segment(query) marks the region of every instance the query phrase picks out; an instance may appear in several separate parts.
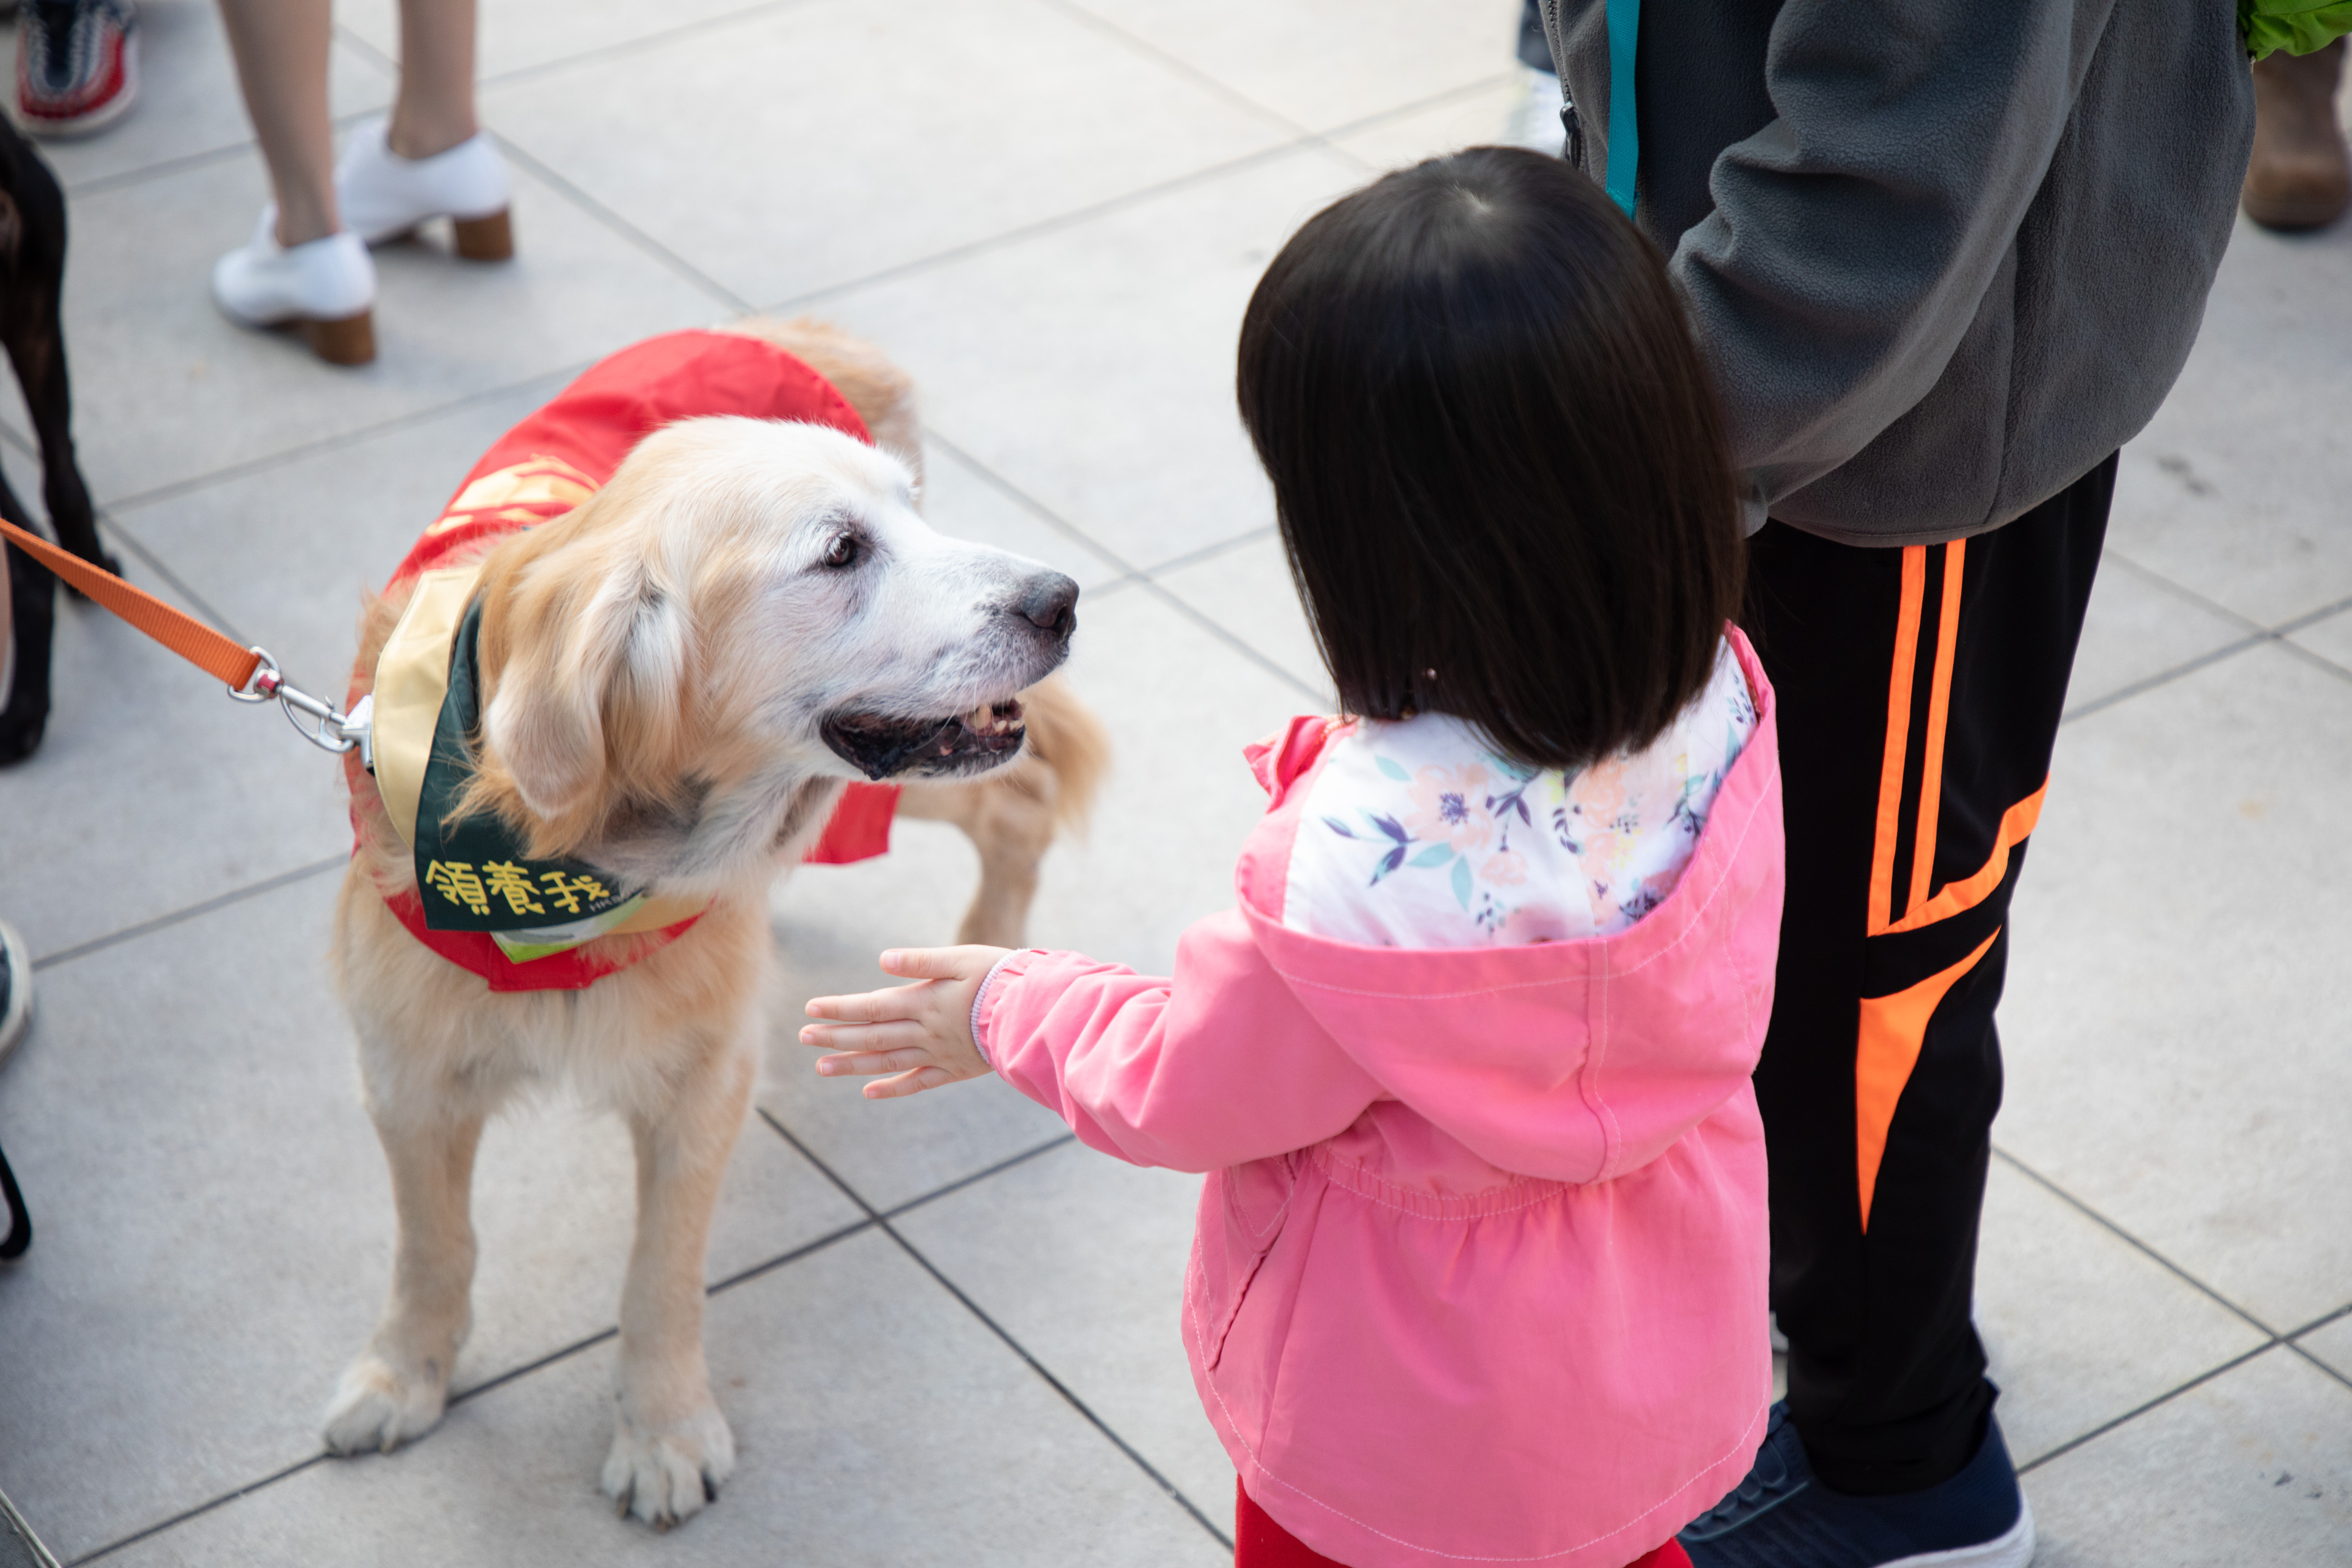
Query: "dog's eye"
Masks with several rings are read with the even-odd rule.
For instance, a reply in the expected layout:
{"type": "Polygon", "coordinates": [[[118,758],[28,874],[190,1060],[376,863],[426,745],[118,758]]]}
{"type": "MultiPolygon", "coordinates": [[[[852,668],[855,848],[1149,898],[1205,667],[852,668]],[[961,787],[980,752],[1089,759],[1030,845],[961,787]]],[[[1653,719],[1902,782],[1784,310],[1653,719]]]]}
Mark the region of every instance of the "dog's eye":
{"type": "Polygon", "coordinates": [[[855,563],[860,552],[860,543],[855,532],[845,531],[834,536],[824,552],[823,559],[826,566],[837,569],[846,567],[855,563]]]}

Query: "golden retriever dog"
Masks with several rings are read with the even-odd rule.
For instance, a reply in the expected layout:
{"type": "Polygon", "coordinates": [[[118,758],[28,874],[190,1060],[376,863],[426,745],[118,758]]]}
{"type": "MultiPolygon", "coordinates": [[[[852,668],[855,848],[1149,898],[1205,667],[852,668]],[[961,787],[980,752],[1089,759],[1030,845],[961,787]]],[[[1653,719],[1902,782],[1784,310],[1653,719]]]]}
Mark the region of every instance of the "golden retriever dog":
{"type": "MultiPolygon", "coordinates": [[[[642,439],[606,484],[553,521],[488,542],[478,584],[479,716],[466,810],[493,813],[532,858],[576,857],[673,904],[703,907],[698,922],[666,945],[646,934],[602,936],[590,947],[625,966],[581,990],[499,993],[411,936],[385,902],[417,887],[415,868],[370,773],[350,768],[359,844],[336,912],[333,967],[357,1033],[365,1100],[390,1165],[399,1228],[389,1300],[369,1343],[344,1373],[326,1416],[325,1442],[337,1453],[391,1448],[436,1425],[470,1321],[472,1164],[485,1121],[519,1093],[561,1084],[625,1119],[636,1151],[638,1210],[619,1312],[614,1436],[601,1482],[621,1510],[661,1529],[698,1511],[733,1468],[733,1436],[711,1393],[701,1341],[704,1251],[719,1188],[752,1096],[774,969],[767,891],[818,834],[846,781],[880,776],[905,782],[901,812],[955,822],[978,846],[983,872],[961,939],[1017,946],[1042,856],[1057,826],[1079,821],[1108,757],[1100,726],[1050,675],[1066,658],[1077,590],[1066,576],[1004,552],[936,535],[917,515],[921,455],[909,382],[873,348],[818,323],[755,321],[734,328],[782,347],[824,375],[864,418],[877,446],[815,425],[726,417],[683,419],[642,439]]],[[[353,689],[366,693],[414,581],[364,608],[353,689]]]]}

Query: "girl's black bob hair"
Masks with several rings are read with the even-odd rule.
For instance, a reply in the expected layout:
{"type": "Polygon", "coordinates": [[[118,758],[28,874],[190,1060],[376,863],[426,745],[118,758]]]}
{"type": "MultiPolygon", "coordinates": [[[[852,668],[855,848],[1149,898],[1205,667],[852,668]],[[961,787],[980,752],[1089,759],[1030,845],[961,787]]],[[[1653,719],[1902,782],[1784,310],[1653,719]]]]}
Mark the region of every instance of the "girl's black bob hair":
{"type": "Polygon", "coordinates": [[[1272,481],[1288,563],[1345,710],[1381,720],[1440,710],[1477,725],[1499,752],[1531,766],[1574,767],[1653,742],[1706,686],[1722,628],[1739,605],[1745,555],[1733,475],[1715,393],[1657,253],[1591,180],[1559,159],[1487,146],[1393,173],[1310,218],[1271,263],[1248,305],[1239,344],[1240,413],[1272,481]]]}

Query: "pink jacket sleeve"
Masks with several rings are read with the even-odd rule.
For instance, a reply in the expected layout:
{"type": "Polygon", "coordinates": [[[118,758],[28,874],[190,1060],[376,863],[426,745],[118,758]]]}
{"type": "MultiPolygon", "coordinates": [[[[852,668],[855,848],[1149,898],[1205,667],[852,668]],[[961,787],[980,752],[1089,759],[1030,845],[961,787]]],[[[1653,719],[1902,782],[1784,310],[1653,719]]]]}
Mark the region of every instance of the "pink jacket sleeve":
{"type": "Polygon", "coordinates": [[[1070,952],[1024,952],[1005,962],[980,1001],[978,1035],[984,1052],[1006,1081],[1064,1118],[1086,1144],[1139,1164],[1203,1173],[1303,1148],[1339,1133],[1384,1092],[1308,1015],[1262,955],[1239,911],[1229,910],[1194,924],[1180,941],[1173,980],[1148,977],[1070,952]]]}

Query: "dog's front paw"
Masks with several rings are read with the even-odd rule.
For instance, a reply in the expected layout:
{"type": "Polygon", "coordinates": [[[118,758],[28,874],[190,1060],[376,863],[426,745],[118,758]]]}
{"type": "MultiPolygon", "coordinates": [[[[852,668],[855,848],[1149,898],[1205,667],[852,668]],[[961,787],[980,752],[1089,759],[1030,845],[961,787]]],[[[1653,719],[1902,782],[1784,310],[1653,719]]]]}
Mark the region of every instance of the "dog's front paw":
{"type": "Polygon", "coordinates": [[[405,1373],[373,1351],[363,1353],[346,1369],[326,1415],[324,1440],[330,1450],[341,1456],[373,1450],[388,1453],[404,1442],[422,1436],[438,1421],[446,1405],[446,1370],[432,1367],[423,1373],[405,1373]]]}
{"type": "Polygon", "coordinates": [[[733,1471],[735,1458],[731,1432],[725,1419],[714,1406],[707,1405],[683,1419],[656,1430],[641,1426],[624,1411],[617,1416],[614,1438],[603,1470],[602,1488],[624,1518],[632,1514],[661,1531],[699,1511],[733,1471]]]}

